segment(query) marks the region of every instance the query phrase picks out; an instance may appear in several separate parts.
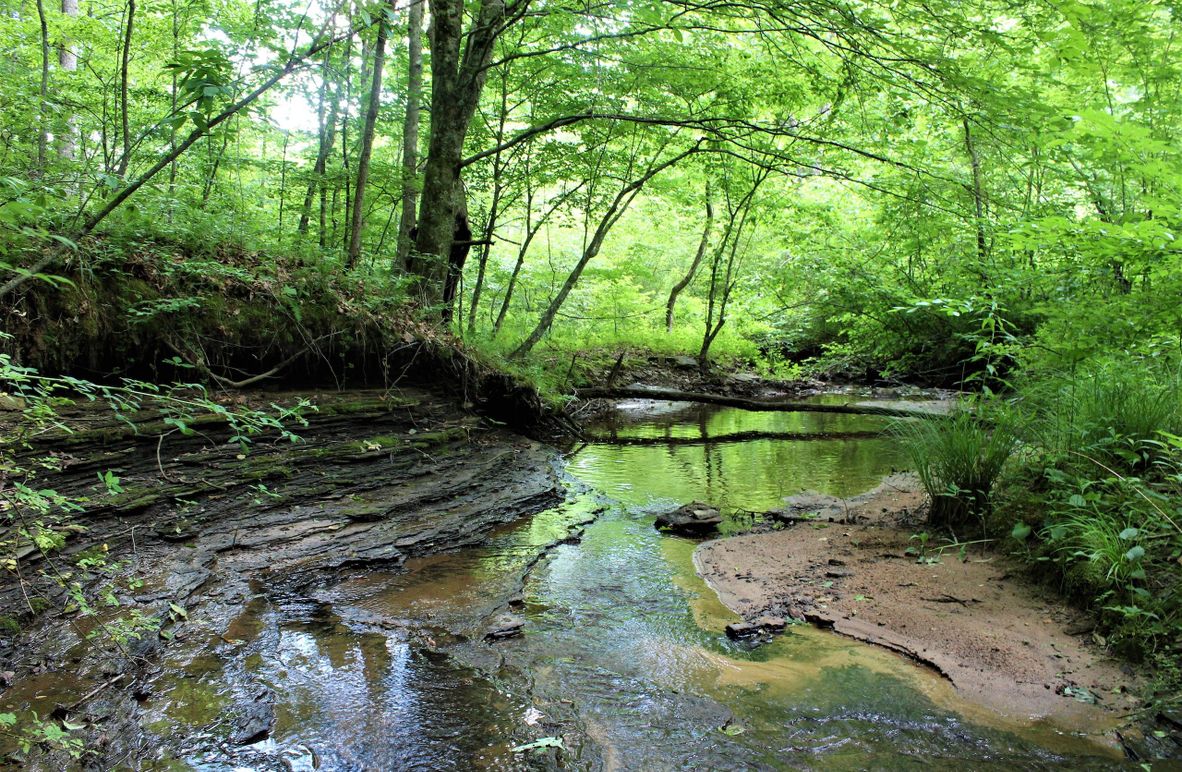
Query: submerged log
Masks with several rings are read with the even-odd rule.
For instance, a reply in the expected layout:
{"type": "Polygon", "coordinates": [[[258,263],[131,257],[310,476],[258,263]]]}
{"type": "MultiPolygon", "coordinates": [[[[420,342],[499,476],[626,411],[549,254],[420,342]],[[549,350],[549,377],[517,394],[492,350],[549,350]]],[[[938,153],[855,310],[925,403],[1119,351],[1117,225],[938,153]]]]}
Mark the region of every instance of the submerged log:
{"type": "Polygon", "coordinates": [[[754,411],[809,412],[873,415],[910,418],[943,418],[943,413],[862,404],[836,405],[808,402],[797,402],[774,399],[748,398],[721,394],[690,392],[664,388],[635,385],[615,388],[593,387],[577,389],[575,395],[581,399],[646,399],[703,403],[739,408],[754,411]]]}

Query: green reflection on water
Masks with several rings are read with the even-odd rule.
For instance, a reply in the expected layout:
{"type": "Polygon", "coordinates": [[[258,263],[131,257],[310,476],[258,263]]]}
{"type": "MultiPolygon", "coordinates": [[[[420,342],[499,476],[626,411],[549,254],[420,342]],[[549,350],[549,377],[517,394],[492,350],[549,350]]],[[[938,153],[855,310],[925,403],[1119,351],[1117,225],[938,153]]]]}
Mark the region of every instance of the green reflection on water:
{"type": "MultiPolygon", "coordinates": [[[[719,444],[624,446],[596,442],[575,454],[568,468],[571,473],[596,489],[628,505],[639,506],[699,500],[725,510],[764,511],[782,506],[785,497],[807,490],[842,496],[854,495],[874,487],[885,475],[907,465],[903,451],[892,438],[848,439],[837,438],[796,441],[764,440],[719,444]]],[[[700,407],[626,423],[608,422],[597,428],[598,435],[613,434],[622,437],[715,437],[750,431],[824,434],[881,431],[889,424],[883,417],[817,413],[757,413],[731,408],[700,407]]]]}

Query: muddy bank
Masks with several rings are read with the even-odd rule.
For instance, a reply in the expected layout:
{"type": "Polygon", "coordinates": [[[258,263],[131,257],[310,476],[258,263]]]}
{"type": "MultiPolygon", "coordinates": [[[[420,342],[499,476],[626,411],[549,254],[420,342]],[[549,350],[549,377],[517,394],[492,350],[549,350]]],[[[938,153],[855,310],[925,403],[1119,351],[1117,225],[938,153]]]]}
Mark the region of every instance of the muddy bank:
{"type": "Polygon", "coordinates": [[[1093,720],[1115,726],[1117,716],[1137,706],[1129,692],[1133,679],[1093,643],[1089,620],[1035,587],[1021,573],[1021,568],[1003,555],[971,546],[962,557],[957,550],[935,551],[935,538],[925,547],[911,535],[924,530],[919,513],[927,504],[916,479],[897,474],[869,493],[848,499],[811,495],[794,496],[780,516],[789,528],[717,540],[700,545],[695,557],[700,572],[726,605],[749,621],[765,615],[797,618],[899,653],[938,671],[967,699],[1008,716],[1070,721],[1093,720]],[[907,554],[909,548],[918,548],[921,554],[907,554]]]}
{"type": "MultiPolygon", "coordinates": [[[[273,692],[246,675],[190,728],[151,729],[151,706],[161,674],[219,657],[258,638],[257,607],[296,605],[318,620],[315,597],[345,577],[369,570],[399,571],[406,561],[482,542],[496,527],[543,510],[561,499],[554,451],[462,410],[455,402],[418,390],[304,394],[319,405],[297,442],[259,441],[246,456],[217,420],[201,423],[192,437],[161,429],[154,416],[141,417],[137,434],[105,416],[76,416],[86,428],[75,434],[42,441],[35,450],[53,455],[62,468],[44,480],[65,495],[89,499],[77,533],[49,564],[18,542],[23,579],[0,586],[0,615],[6,620],[0,650],[5,689],[0,694],[0,711],[31,711],[68,719],[88,744],[83,763],[99,768],[179,756],[211,722],[220,725],[221,743],[255,743],[274,726],[273,692]],[[70,603],[57,583],[38,577],[65,569],[92,591],[109,590],[113,602],[87,615],[70,603]],[[122,562],[105,576],[75,569],[72,562],[95,549],[122,562]],[[118,475],[123,492],[111,497],[95,474],[110,471],[118,475]]],[[[33,758],[47,769],[62,764],[61,757],[33,758]]]]}

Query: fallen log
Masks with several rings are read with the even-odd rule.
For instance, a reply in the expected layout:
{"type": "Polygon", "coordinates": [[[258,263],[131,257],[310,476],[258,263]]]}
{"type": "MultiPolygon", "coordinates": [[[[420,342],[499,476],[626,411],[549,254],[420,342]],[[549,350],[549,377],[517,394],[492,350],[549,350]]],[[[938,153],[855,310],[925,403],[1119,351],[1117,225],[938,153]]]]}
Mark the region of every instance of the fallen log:
{"type": "Polygon", "coordinates": [[[672,389],[636,385],[624,387],[592,387],[577,389],[574,395],[581,399],[646,399],[693,402],[733,407],[754,411],[808,412],[876,415],[909,418],[933,418],[944,417],[943,413],[859,404],[839,405],[771,399],[748,398],[719,394],[689,392],[672,389]]]}
{"type": "Polygon", "coordinates": [[[702,445],[738,443],[760,440],[811,441],[830,440],[872,439],[884,436],[882,431],[826,432],[784,432],[762,431],[744,431],[711,436],[639,436],[587,435],[583,438],[589,443],[624,446],[677,445],[702,445]]]}

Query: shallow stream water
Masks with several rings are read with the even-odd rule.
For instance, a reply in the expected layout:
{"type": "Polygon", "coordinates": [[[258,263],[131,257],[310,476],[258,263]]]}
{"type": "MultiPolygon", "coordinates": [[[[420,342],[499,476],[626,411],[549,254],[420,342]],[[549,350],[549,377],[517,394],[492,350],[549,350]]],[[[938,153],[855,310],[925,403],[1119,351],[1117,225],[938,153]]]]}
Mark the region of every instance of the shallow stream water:
{"type": "Polygon", "coordinates": [[[260,586],[257,599],[223,636],[216,654],[177,660],[168,667],[144,708],[174,763],[208,769],[517,769],[521,768],[624,769],[905,769],[931,765],[1003,768],[1118,764],[1104,744],[1079,728],[1057,728],[988,713],[962,701],[942,678],[891,653],[800,625],[758,649],[727,640],[722,628],[735,618],[694,572],[694,541],[659,534],[652,526],[654,513],[693,500],[713,503],[729,515],[725,530],[741,530],[751,512],[767,511],[805,489],[844,496],[872,489],[883,476],[906,465],[894,442],[871,434],[885,428],[885,418],[815,413],[776,414],[673,404],[635,403],[596,429],[598,437],[678,439],[675,443],[586,445],[567,456],[571,491],[566,504],[498,531],[485,546],[413,561],[400,573],[360,572],[309,594],[290,596],[260,586]],[[226,741],[225,706],[248,699],[255,690],[274,696],[275,726],[267,740],[242,747],[226,741]],[[512,600],[525,618],[525,636],[490,644],[482,634],[512,600]],[[727,440],[740,433],[805,434],[811,439],[727,440]],[[542,737],[560,738],[564,749],[512,750],[542,737]]]}

